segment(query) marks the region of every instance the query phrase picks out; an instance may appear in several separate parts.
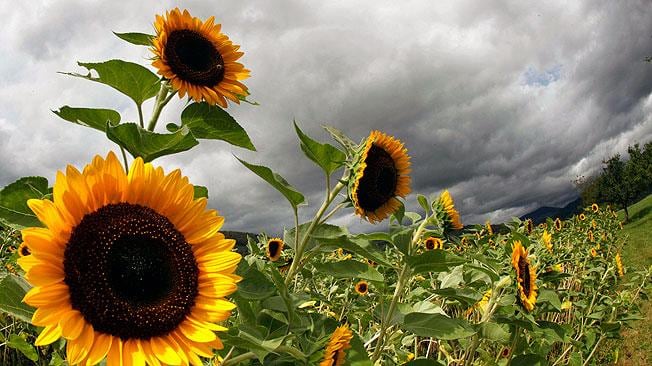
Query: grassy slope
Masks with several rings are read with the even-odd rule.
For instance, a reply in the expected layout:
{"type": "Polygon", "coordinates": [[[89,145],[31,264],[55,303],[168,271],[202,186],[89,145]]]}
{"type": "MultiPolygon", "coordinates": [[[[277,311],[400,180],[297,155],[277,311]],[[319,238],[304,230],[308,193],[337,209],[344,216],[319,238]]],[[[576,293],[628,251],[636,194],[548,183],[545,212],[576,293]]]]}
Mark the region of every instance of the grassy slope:
{"type": "MultiPolygon", "coordinates": [[[[629,236],[628,242],[623,251],[623,261],[626,266],[640,269],[652,265],[652,195],[649,196],[629,207],[630,222],[624,226],[623,234],[629,236]]],[[[646,319],[636,323],[634,328],[624,332],[624,338],[619,365],[647,365],[652,363],[652,302],[648,301],[641,307],[646,319]]],[[[620,211],[620,217],[624,220],[624,212],[620,211]]]]}

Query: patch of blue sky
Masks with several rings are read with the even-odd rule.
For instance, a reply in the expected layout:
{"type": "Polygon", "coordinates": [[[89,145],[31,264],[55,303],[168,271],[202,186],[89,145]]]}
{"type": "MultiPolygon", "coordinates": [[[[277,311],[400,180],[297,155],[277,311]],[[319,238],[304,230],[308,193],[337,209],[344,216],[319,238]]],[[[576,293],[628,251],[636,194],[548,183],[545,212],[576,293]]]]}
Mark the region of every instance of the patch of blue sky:
{"type": "Polygon", "coordinates": [[[552,67],[547,69],[543,71],[539,71],[531,66],[528,67],[524,74],[524,83],[529,86],[546,86],[560,79],[561,75],[561,71],[562,65],[558,64],[552,67]]]}

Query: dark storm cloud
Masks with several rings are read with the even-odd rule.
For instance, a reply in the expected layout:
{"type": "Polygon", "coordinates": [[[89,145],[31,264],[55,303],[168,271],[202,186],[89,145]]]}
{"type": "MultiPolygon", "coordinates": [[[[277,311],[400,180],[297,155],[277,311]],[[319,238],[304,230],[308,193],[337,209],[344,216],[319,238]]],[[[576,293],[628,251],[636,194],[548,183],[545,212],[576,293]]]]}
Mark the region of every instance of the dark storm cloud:
{"type": "MultiPolygon", "coordinates": [[[[110,35],[110,30],[151,32],[153,14],[179,4],[201,18],[215,15],[225,31],[246,52],[243,61],[253,72],[246,84],[261,106],[234,106],[228,110],[246,129],[259,150],[256,154],[211,141],[189,152],[159,160],[169,169],[181,167],[193,182],[210,187],[211,204],[226,216],[228,229],[279,231],[292,224],[291,211],[281,196],[234,160],[231,153],[271,167],[304,192],[311,204],[301,217],[306,220],[321,200],[322,174],[301,154],[290,122],[295,118],[306,132],[320,140],[328,137],[319,126],[326,123],[340,128],[358,141],[375,128],[404,140],[413,160],[413,190],[427,194],[450,188],[466,222],[500,221],[544,205],[562,205],[575,197],[571,182],[577,175],[594,173],[602,159],[625,149],[629,143],[652,139],[651,114],[652,66],[642,60],[652,52],[652,10],[646,0],[617,3],[605,1],[527,3],[462,1],[440,2],[321,2],[294,1],[272,2],[140,2],[128,11],[109,2],[60,2],[22,5],[2,11],[9,16],[0,40],[8,59],[0,64],[2,87],[0,94],[0,151],[3,157],[0,184],[5,184],[21,175],[40,174],[51,176],[68,163],[83,165],[95,154],[113,148],[96,133],[62,124],[48,110],[65,104],[116,107],[133,121],[135,109],[113,92],[54,75],[54,71],[74,68],[76,59],[96,61],[116,57],[146,62],[147,50],[122,44],[110,35]],[[32,127],[28,133],[18,126],[26,122],[32,127]],[[26,156],[27,163],[15,164],[26,156]]],[[[336,220],[352,226],[353,230],[367,230],[370,226],[347,213],[336,220]]],[[[174,121],[183,106],[178,102],[163,114],[163,121],[174,121]]]]}

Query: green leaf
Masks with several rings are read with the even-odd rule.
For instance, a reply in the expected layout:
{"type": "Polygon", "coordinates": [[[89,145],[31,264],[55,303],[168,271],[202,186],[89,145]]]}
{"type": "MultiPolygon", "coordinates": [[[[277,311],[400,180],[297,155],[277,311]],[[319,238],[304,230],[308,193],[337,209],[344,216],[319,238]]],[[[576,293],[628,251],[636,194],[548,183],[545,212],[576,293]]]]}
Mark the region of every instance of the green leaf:
{"type": "Polygon", "coordinates": [[[417,200],[420,206],[424,209],[426,216],[428,215],[429,211],[429,206],[427,198],[423,195],[419,194],[417,194],[417,200]]]}
{"type": "Polygon", "coordinates": [[[47,179],[42,177],[24,177],[8,185],[0,191],[0,222],[17,230],[34,226],[40,227],[42,224],[27,205],[27,200],[32,199],[41,199],[49,194],[48,183],[47,179]]]}
{"type": "Polygon", "coordinates": [[[58,116],[67,121],[80,125],[96,129],[105,133],[107,124],[114,126],[119,125],[121,118],[120,114],[116,111],[109,109],[79,108],[75,107],[63,106],[57,111],[52,111],[58,116]]]}
{"type": "Polygon", "coordinates": [[[351,348],[347,351],[345,364],[351,366],[373,366],[371,361],[362,341],[356,332],[354,330],[353,336],[350,342],[351,348]]]}
{"type": "MultiPolygon", "coordinates": [[[[182,127],[186,125],[197,139],[208,139],[221,140],[240,147],[255,151],[255,148],[245,130],[223,109],[218,106],[212,106],[205,102],[189,104],[183,111],[181,115],[182,127]]],[[[169,124],[165,127],[171,132],[176,132],[180,127],[174,124],[169,124]]]]}
{"type": "Polygon", "coordinates": [[[536,354],[525,354],[523,355],[519,355],[515,357],[511,360],[511,366],[547,366],[548,364],[545,358],[540,355],[536,354]]]}
{"type": "Polygon", "coordinates": [[[508,344],[510,340],[510,333],[508,330],[508,326],[490,322],[479,323],[478,327],[479,333],[481,337],[492,341],[496,341],[502,344],[508,344]]]}
{"type": "Polygon", "coordinates": [[[1,310],[21,320],[30,323],[34,310],[34,309],[23,303],[22,300],[30,287],[28,283],[20,277],[10,274],[5,273],[0,275],[0,310],[1,310]]]}
{"type": "Polygon", "coordinates": [[[78,62],[78,65],[84,67],[90,71],[86,75],[75,73],[62,73],[71,76],[78,77],[97,82],[107,85],[119,91],[129,97],[139,106],[145,101],[155,96],[158,92],[160,88],[160,78],[146,68],[138,64],[120,60],[111,60],[100,63],[86,63],[78,62]],[[91,75],[91,69],[97,72],[98,78],[91,75]]]}
{"type": "Polygon", "coordinates": [[[30,344],[24,339],[18,335],[15,334],[11,334],[9,340],[6,345],[19,351],[29,359],[35,362],[38,361],[38,354],[34,346],[30,344]]]}
{"type": "Polygon", "coordinates": [[[326,252],[336,250],[339,248],[349,251],[380,264],[390,267],[393,265],[385,259],[384,253],[379,251],[375,245],[370,240],[360,239],[357,237],[350,237],[346,235],[332,238],[317,238],[321,244],[321,250],[326,252]]]}
{"type": "Polygon", "coordinates": [[[208,198],[208,191],[207,187],[204,186],[194,185],[194,199],[203,198],[208,198]]]}
{"type": "Polygon", "coordinates": [[[444,340],[452,340],[466,338],[475,334],[476,332],[468,322],[460,319],[452,319],[440,314],[414,313],[410,313],[405,316],[402,327],[406,330],[411,332],[419,336],[428,337],[432,337],[444,340]]]}
{"type": "Polygon", "coordinates": [[[412,268],[414,273],[441,272],[449,270],[449,269],[465,263],[468,260],[443,250],[432,250],[419,255],[407,258],[408,263],[412,268]]]}
{"type": "Polygon", "coordinates": [[[345,261],[323,263],[315,262],[314,265],[319,273],[330,275],[336,278],[348,278],[363,279],[380,282],[384,281],[384,277],[374,268],[366,264],[352,260],[343,260],[345,261]]]}
{"type": "Polygon", "coordinates": [[[121,33],[113,32],[116,36],[130,43],[135,45],[148,46],[152,45],[152,40],[154,36],[149,34],[134,32],[125,33],[121,33]]]}
{"type": "Polygon", "coordinates": [[[198,142],[187,127],[183,127],[174,133],[170,134],[160,134],[146,130],[134,123],[125,123],[115,126],[111,126],[107,124],[107,137],[126,149],[134,158],[138,157],[142,157],[145,162],[149,162],[161,156],[173,154],[185,151],[190,149],[198,144],[198,142]]]}
{"type": "Polygon", "coordinates": [[[561,302],[556,292],[552,290],[546,289],[541,289],[538,295],[537,300],[538,303],[546,303],[553,307],[557,312],[561,312],[561,302]]]}
{"type": "Polygon", "coordinates": [[[236,157],[236,159],[249,169],[271,185],[273,187],[279,191],[290,203],[296,211],[297,206],[305,202],[304,196],[287,182],[283,177],[273,172],[268,168],[264,166],[251,164],[236,157]]]}
{"type": "Polygon", "coordinates": [[[241,275],[244,279],[238,284],[237,294],[241,297],[248,300],[262,300],[272,295],[276,292],[276,288],[273,282],[268,279],[265,275],[254,267],[249,267],[247,271],[241,275]]]}
{"type": "Polygon", "coordinates": [[[442,289],[433,290],[432,292],[441,296],[446,299],[456,300],[460,302],[463,307],[468,307],[478,302],[482,298],[482,294],[470,288],[440,288],[442,289]]]}
{"type": "Polygon", "coordinates": [[[301,142],[300,147],[307,157],[319,166],[329,175],[342,166],[346,160],[346,154],[333,146],[326,143],[322,144],[314,140],[301,131],[296,122],[294,122],[295,130],[301,142]]]}

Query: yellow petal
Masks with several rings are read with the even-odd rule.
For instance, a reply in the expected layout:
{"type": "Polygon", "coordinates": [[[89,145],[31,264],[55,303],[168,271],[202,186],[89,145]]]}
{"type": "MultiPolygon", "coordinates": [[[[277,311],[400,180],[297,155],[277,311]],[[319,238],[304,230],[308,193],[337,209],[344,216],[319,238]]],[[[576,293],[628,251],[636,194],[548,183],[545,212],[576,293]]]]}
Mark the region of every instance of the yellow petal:
{"type": "Polygon", "coordinates": [[[77,339],[73,340],[69,340],[67,343],[67,357],[68,363],[73,365],[79,363],[84,360],[90,351],[92,347],[95,333],[92,326],[89,324],[84,324],[83,329],[81,333],[77,339]]]}
{"type": "Polygon", "coordinates": [[[196,307],[200,309],[204,309],[214,311],[228,311],[233,310],[236,306],[232,303],[222,299],[216,299],[204,297],[200,295],[196,297],[196,307]]]}
{"type": "Polygon", "coordinates": [[[129,339],[124,343],[123,352],[123,365],[128,366],[145,366],[145,358],[143,354],[142,348],[140,346],[140,340],[136,339],[129,339]]]}
{"type": "Polygon", "coordinates": [[[177,353],[175,349],[170,345],[164,337],[155,337],[150,339],[150,345],[154,353],[161,362],[165,364],[174,365],[179,365],[183,362],[180,357],[177,353]]]}
{"type": "Polygon", "coordinates": [[[64,275],[63,268],[48,264],[41,263],[33,266],[30,269],[25,275],[25,279],[33,285],[36,286],[45,286],[64,281],[64,275]]]}
{"type": "Polygon", "coordinates": [[[35,311],[32,317],[32,324],[36,326],[45,326],[50,325],[57,324],[59,320],[69,312],[72,310],[68,304],[62,304],[62,305],[47,307],[38,307],[35,311]]]}
{"type": "Polygon", "coordinates": [[[150,343],[150,340],[142,340],[141,343],[141,347],[143,351],[147,364],[151,365],[152,366],[161,366],[160,362],[152,350],[150,343]]]}
{"type": "Polygon", "coordinates": [[[61,336],[61,328],[57,325],[52,326],[46,326],[40,334],[33,345],[37,346],[43,346],[48,345],[58,340],[61,336]]]}
{"type": "Polygon", "coordinates": [[[82,315],[77,310],[71,311],[61,318],[59,324],[62,330],[62,336],[69,340],[74,340],[78,338],[84,329],[85,321],[82,315]]]}
{"type": "Polygon", "coordinates": [[[40,287],[34,287],[27,293],[23,299],[23,302],[35,307],[51,305],[59,303],[64,303],[69,299],[68,286],[62,282],[40,287]]]}
{"type": "Polygon", "coordinates": [[[123,341],[118,337],[113,337],[112,341],[111,346],[107,355],[107,366],[122,366],[122,355],[123,341]]]}
{"type": "Polygon", "coordinates": [[[186,336],[190,340],[203,343],[208,342],[215,340],[216,336],[213,332],[209,330],[198,325],[194,324],[187,320],[186,320],[181,323],[178,327],[182,334],[186,336]]]}
{"type": "Polygon", "coordinates": [[[113,336],[99,332],[95,332],[93,345],[90,351],[87,356],[86,365],[94,365],[100,362],[108,353],[112,343],[113,336]]]}

